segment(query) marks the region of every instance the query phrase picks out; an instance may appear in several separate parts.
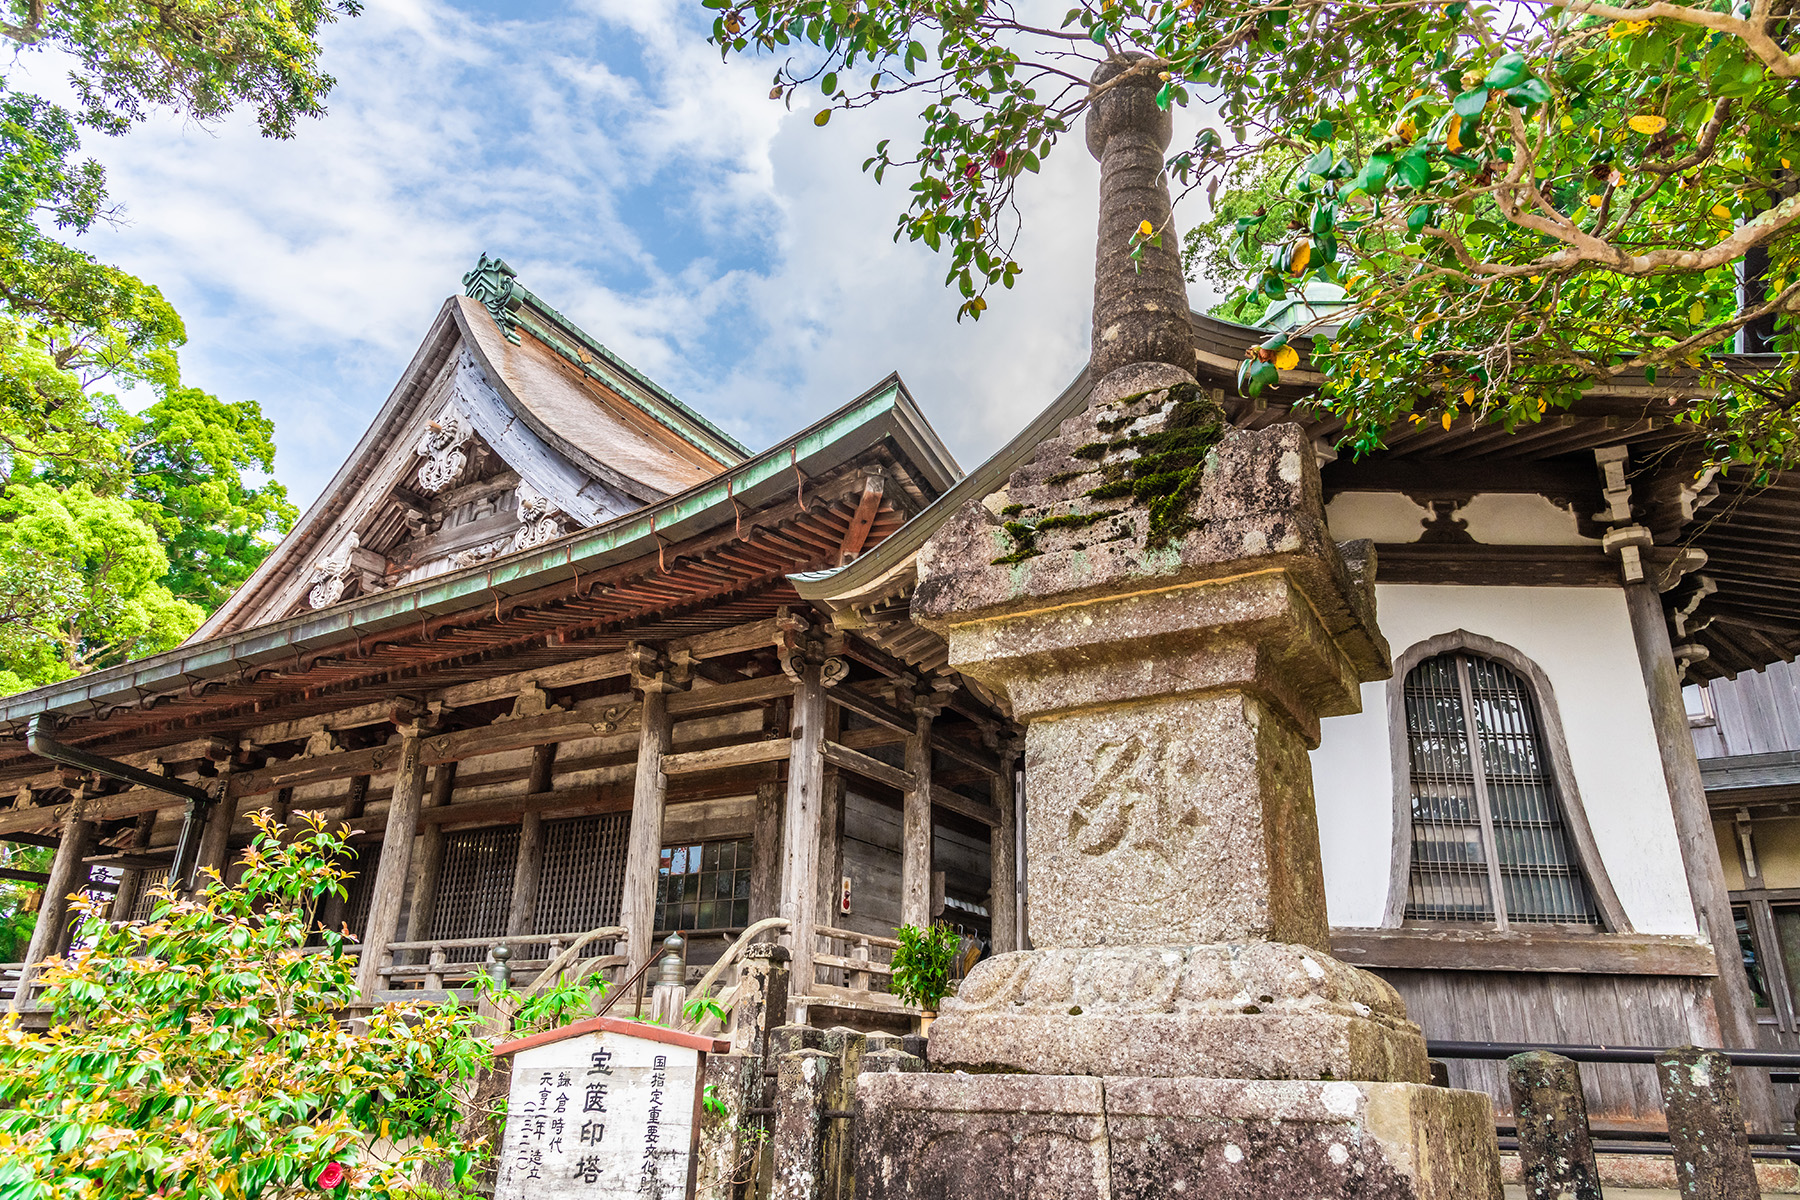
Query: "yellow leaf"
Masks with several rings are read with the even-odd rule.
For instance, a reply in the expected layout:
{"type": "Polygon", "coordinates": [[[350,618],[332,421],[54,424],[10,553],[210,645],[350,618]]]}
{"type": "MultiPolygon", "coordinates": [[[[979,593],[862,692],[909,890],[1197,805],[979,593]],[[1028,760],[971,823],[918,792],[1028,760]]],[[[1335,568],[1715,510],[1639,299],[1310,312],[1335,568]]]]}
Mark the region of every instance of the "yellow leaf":
{"type": "Polygon", "coordinates": [[[815,126],[823,127],[829,121],[832,111],[829,107],[820,111],[814,118],[814,122],[815,126]]]}
{"type": "Polygon", "coordinates": [[[1473,405],[1476,395],[1475,388],[1471,386],[1466,389],[1463,397],[1465,403],[1473,405]]]}
{"type": "Polygon", "coordinates": [[[1301,274],[1307,268],[1312,252],[1312,247],[1309,241],[1303,240],[1296,245],[1291,254],[1288,266],[1289,272],[1296,275],[1301,274]]]}
{"type": "Polygon", "coordinates": [[[1714,206],[1711,211],[1711,215],[1721,220],[1730,220],[1732,216],[1731,210],[1722,203],[1714,206]]]}
{"type": "Polygon", "coordinates": [[[1559,128],[1566,133],[1574,127],[1574,122],[1572,116],[1568,113],[1564,111],[1559,120],[1559,128]]]}
{"type": "Polygon", "coordinates": [[[1447,412],[1442,415],[1441,421],[1443,429],[1449,431],[1452,426],[1454,418],[1451,413],[1447,412]]]}
{"type": "Polygon", "coordinates": [[[1597,209],[1601,207],[1603,203],[1602,196],[1597,195],[1590,195],[1585,199],[1589,207],[1597,209]]]}
{"type": "Polygon", "coordinates": [[[1277,351],[1273,360],[1273,365],[1279,370],[1291,370],[1299,365],[1299,357],[1297,349],[1291,345],[1284,345],[1277,351]]]}
{"type": "Polygon", "coordinates": [[[1630,129],[1638,133],[1646,135],[1654,135],[1664,130],[1669,122],[1663,117],[1656,114],[1638,114],[1630,118],[1627,123],[1630,129]]]}
{"type": "Polygon", "coordinates": [[[1547,411],[1547,400],[1539,399],[1537,403],[1537,410],[1540,415],[1547,411]]]}
{"type": "Polygon", "coordinates": [[[1149,220],[1145,220],[1140,223],[1138,231],[1140,236],[1146,238],[1153,236],[1154,232],[1154,226],[1149,220]]]}
{"type": "Polygon", "coordinates": [[[1706,313],[1704,303],[1697,300],[1690,309],[1688,315],[1691,322],[1696,323],[1702,322],[1705,318],[1706,313]]]}
{"type": "Polygon", "coordinates": [[[1411,424],[1418,425],[1425,423],[1425,417],[1416,413],[1410,415],[1411,424]]]}
{"type": "Polygon", "coordinates": [[[1446,141],[1447,150],[1455,151],[1461,149],[1462,145],[1459,135],[1461,120],[1453,115],[1449,124],[1446,141]]]}

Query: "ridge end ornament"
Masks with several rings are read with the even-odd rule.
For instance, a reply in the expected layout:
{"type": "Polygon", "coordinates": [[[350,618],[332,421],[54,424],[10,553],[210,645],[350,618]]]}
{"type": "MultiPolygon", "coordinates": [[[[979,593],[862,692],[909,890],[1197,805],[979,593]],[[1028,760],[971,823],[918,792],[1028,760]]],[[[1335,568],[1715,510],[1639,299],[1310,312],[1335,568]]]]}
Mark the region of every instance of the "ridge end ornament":
{"type": "Polygon", "coordinates": [[[491,258],[484,252],[480,256],[476,267],[462,277],[466,295],[484,306],[507,341],[515,345],[520,344],[517,319],[513,312],[523,303],[516,286],[516,272],[500,258],[491,258]]]}

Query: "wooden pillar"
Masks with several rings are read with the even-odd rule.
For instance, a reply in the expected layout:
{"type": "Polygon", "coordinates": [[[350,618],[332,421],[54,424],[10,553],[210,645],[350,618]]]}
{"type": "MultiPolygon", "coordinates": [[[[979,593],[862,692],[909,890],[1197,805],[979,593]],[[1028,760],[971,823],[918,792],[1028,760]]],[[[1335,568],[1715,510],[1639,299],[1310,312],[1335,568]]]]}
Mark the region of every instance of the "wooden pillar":
{"type": "MultiPolygon", "coordinates": [[[[445,840],[441,821],[422,822],[417,855],[413,866],[412,903],[409,914],[406,941],[421,941],[429,939],[437,904],[444,857],[445,840]]],[[[455,761],[439,763],[433,770],[429,795],[424,804],[424,808],[439,808],[451,802],[457,765],[455,761]]]]}
{"type": "Polygon", "coordinates": [[[789,920],[792,957],[791,992],[796,997],[810,995],[814,981],[813,960],[815,952],[820,825],[824,801],[824,761],[822,752],[826,702],[818,664],[806,663],[795,689],[791,734],[792,739],[783,829],[780,915],[789,920]]]}
{"type": "MultiPolygon", "coordinates": [[[[130,920],[142,892],[145,872],[141,869],[128,869],[122,872],[118,889],[109,912],[109,919],[115,922],[130,920]]],[[[158,813],[154,810],[138,815],[129,846],[129,851],[142,852],[148,848],[158,813]]]]}
{"type": "Polygon", "coordinates": [[[786,789],[783,783],[773,782],[758,785],[752,837],[752,864],[750,886],[750,919],[752,923],[779,915],[781,892],[781,870],[783,839],[783,805],[786,789]]]}
{"type": "MultiPolygon", "coordinates": [[[[1730,1048],[1757,1048],[1759,1044],[1748,980],[1743,969],[1729,895],[1675,665],[1664,612],[1658,592],[1648,581],[1625,584],[1626,599],[1690,892],[1700,930],[1711,940],[1719,970],[1712,989],[1721,1037],[1730,1048]]],[[[1774,1132],[1778,1127],[1773,1090],[1764,1071],[1746,1070],[1740,1088],[1745,1116],[1759,1131],[1774,1132]]]]}
{"type": "Polygon", "coordinates": [[[652,686],[643,691],[640,736],[629,831],[620,923],[627,931],[627,951],[632,972],[642,966],[654,953],[654,920],[666,798],[666,780],[661,761],[670,748],[672,725],[667,708],[666,693],[652,686]]]}
{"type": "Polygon", "coordinates": [[[366,999],[384,987],[379,971],[389,944],[396,939],[425,785],[425,770],[421,756],[421,727],[415,724],[402,727],[402,740],[379,862],[373,883],[357,984],[366,999]]]}
{"type": "Polygon", "coordinates": [[[905,749],[905,768],[913,782],[905,794],[900,836],[902,857],[900,919],[902,924],[925,928],[931,924],[932,824],[932,756],[930,740],[936,708],[923,703],[915,705],[915,732],[908,738],[905,749]]]}
{"type": "Polygon", "coordinates": [[[220,788],[207,816],[198,851],[195,891],[204,890],[207,871],[213,872],[223,882],[230,866],[230,840],[237,815],[238,799],[231,794],[229,785],[220,788]]]}
{"type": "Polygon", "coordinates": [[[92,822],[82,818],[78,804],[74,813],[64,822],[56,852],[52,860],[36,921],[24,960],[26,964],[9,1010],[14,1011],[23,1006],[35,968],[42,960],[55,956],[66,942],[70,915],[68,899],[85,882],[85,869],[81,860],[89,853],[95,828],[92,822]]]}
{"type": "Polygon", "coordinates": [[[1017,872],[1016,852],[1017,842],[1015,776],[1016,750],[1010,740],[1002,739],[998,748],[1001,769],[992,776],[991,799],[999,817],[999,823],[990,830],[990,889],[988,903],[993,951],[997,954],[1019,950],[1017,872]]]}
{"type": "MultiPolygon", "coordinates": [[[[506,933],[514,936],[536,933],[537,897],[542,875],[544,848],[543,819],[541,811],[528,811],[523,815],[506,933]]],[[[554,743],[534,747],[527,789],[528,795],[537,795],[550,791],[556,747],[554,743]]]]}
{"type": "MultiPolygon", "coordinates": [[[[349,792],[341,813],[341,821],[348,822],[363,816],[370,779],[369,775],[359,775],[352,778],[349,792]]],[[[345,923],[347,897],[329,893],[320,904],[317,920],[321,928],[336,930],[345,923]]],[[[352,864],[345,862],[346,868],[352,864]]]]}

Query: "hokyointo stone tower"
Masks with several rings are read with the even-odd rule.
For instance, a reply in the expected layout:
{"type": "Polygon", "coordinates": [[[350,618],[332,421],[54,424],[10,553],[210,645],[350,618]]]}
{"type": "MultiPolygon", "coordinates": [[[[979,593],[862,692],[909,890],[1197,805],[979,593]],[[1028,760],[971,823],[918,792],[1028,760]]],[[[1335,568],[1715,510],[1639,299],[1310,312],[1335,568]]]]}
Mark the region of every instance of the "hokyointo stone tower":
{"type": "Polygon", "coordinates": [[[1392,672],[1387,648],[1376,627],[1368,547],[1331,542],[1314,451],[1295,426],[1233,432],[1191,374],[1196,359],[1162,159],[1171,135],[1153,73],[1121,58],[1098,71],[1086,138],[1102,169],[1090,404],[1013,475],[1002,492],[953,516],[921,550],[914,615],[947,637],[953,666],[1004,694],[1025,723],[1032,949],[981,963],[931,1030],[932,1073],[864,1076],[859,1093],[859,1198],[1204,1198],[1215,1200],[1339,1197],[1498,1198],[1501,1192],[1493,1121],[1486,1096],[1429,1086],[1424,1040],[1389,984],[1331,958],[1309,760],[1321,717],[1357,711],[1360,683],[1392,672]],[[1146,220],[1164,236],[1132,261],[1133,235],[1146,220]]]}

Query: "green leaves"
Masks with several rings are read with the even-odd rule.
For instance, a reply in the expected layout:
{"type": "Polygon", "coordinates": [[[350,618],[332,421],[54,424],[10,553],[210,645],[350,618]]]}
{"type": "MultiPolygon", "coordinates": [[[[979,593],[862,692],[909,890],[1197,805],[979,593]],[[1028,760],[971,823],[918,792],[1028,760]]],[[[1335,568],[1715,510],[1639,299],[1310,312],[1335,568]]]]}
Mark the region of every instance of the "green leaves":
{"type": "Polygon", "coordinates": [[[929,1011],[935,1011],[948,989],[961,938],[945,924],[935,924],[926,929],[904,924],[895,931],[899,945],[893,954],[891,983],[902,1002],[929,1011]]]}
{"type": "Polygon", "coordinates": [[[1489,90],[1485,87],[1480,87],[1462,93],[1453,100],[1452,109],[1459,117],[1474,118],[1484,110],[1489,98],[1489,90]]]}
{"type": "Polygon", "coordinates": [[[1483,82],[1483,87],[1491,89],[1509,89],[1519,84],[1528,74],[1527,60],[1523,54],[1515,51],[1503,55],[1489,71],[1483,82]]]}

